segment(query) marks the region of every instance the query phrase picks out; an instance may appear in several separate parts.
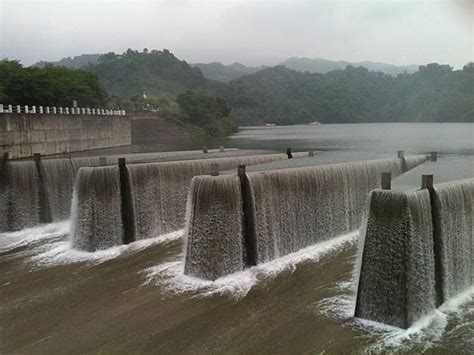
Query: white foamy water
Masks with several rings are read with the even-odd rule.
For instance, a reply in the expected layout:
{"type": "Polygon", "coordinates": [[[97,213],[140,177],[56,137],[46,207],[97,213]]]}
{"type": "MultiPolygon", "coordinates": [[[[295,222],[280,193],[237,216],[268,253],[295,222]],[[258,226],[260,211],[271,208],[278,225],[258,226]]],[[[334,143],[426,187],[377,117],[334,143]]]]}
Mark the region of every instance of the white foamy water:
{"type": "Polygon", "coordinates": [[[418,320],[407,329],[403,329],[380,323],[363,319],[354,318],[355,298],[355,282],[351,280],[346,280],[338,283],[331,288],[338,294],[321,300],[315,304],[319,313],[329,318],[342,321],[344,327],[349,327],[361,333],[363,337],[377,339],[363,349],[364,353],[395,351],[399,352],[410,351],[422,352],[441,344],[446,340],[455,337],[455,341],[463,348],[474,348],[474,340],[472,336],[472,330],[474,326],[474,286],[452,298],[433,311],[418,320]]]}
{"type": "Polygon", "coordinates": [[[94,252],[89,252],[73,249],[70,236],[70,221],[64,221],[26,229],[20,231],[0,234],[0,252],[7,252],[20,247],[26,247],[25,253],[30,254],[30,260],[39,265],[52,265],[65,264],[79,262],[91,262],[98,263],[115,258],[125,253],[139,251],[151,246],[159,244],[165,244],[180,239],[185,231],[181,230],[176,231],[153,238],[141,240],[125,245],[116,246],[111,248],[94,252]]]}
{"type": "Polygon", "coordinates": [[[72,248],[71,240],[60,241],[50,244],[41,246],[41,252],[31,258],[33,261],[43,265],[52,265],[65,264],[79,262],[92,262],[96,264],[115,258],[126,253],[140,251],[148,247],[159,244],[165,244],[180,239],[183,234],[183,229],[153,238],[140,240],[126,245],[117,246],[106,249],[93,252],[88,252],[79,250],[72,248]]]}
{"type": "Polygon", "coordinates": [[[0,252],[5,252],[16,248],[33,244],[40,242],[42,243],[64,237],[69,231],[70,225],[69,221],[63,221],[24,229],[16,232],[0,233],[0,252]]]}
{"type": "Polygon", "coordinates": [[[322,242],[306,248],[294,253],[288,254],[280,258],[219,278],[214,281],[205,280],[190,276],[184,275],[183,255],[179,255],[173,260],[149,268],[144,271],[145,279],[144,285],[157,285],[164,286],[165,289],[172,294],[193,293],[197,296],[204,297],[216,294],[226,294],[236,299],[240,299],[246,296],[251,289],[260,281],[271,279],[285,271],[290,272],[294,272],[297,268],[298,264],[309,262],[317,262],[327,255],[338,251],[354,243],[357,239],[359,235],[358,231],[342,235],[327,241],[322,242]]]}

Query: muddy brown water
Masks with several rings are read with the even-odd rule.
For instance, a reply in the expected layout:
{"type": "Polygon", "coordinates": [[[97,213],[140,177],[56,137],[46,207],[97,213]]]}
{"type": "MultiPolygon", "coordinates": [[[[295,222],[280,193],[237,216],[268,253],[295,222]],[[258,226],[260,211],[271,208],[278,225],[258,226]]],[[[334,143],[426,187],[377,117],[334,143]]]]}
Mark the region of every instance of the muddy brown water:
{"type": "MultiPolygon", "coordinates": [[[[231,276],[227,286],[213,293],[206,287],[191,287],[184,291],[179,287],[180,279],[172,280],[178,287],[171,286],[164,274],[155,275],[150,281],[145,270],[167,263],[178,264],[182,251],[182,240],[152,245],[140,250],[125,250],[116,257],[109,260],[83,261],[57,265],[53,258],[37,258],[59,243],[63,243],[69,236],[63,236],[37,241],[0,253],[1,327],[0,352],[45,354],[60,353],[208,353],[212,352],[315,353],[369,352],[379,349],[389,350],[402,349],[409,352],[421,352],[429,343],[428,352],[451,351],[471,352],[472,340],[468,338],[474,324],[474,313],[454,322],[450,327],[465,327],[466,339],[460,342],[448,334],[446,338],[432,339],[431,333],[436,326],[429,326],[418,340],[393,346],[380,340],[394,331],[390,329],[375,330],[353,323],[352,319],[344,315],[351,306],[353,290],[352,274],[357,252],[357,242],[353,237],[315,260],[283,262],[275,273],[275,264],[263,267],[254,274],[258,280],[248,287],[246,278],[250,275],[231,276]],[[246,290],[242,293],[238,287],[239,283],[246,290]]],[[[305,253],[318,253],[317,245],[305,253]]]]}

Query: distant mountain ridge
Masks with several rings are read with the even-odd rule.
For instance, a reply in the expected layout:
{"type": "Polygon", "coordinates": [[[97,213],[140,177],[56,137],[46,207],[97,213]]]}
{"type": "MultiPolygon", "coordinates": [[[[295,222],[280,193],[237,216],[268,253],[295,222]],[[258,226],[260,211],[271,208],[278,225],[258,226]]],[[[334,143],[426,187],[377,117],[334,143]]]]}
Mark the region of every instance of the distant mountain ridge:
{"type": "Polygon", "coordinates": [[[98,63],[99,59],[103,54],[82,54],[82,55],[71,57],[67,57],[63,58],[58,61],[54,62],[41,61],[34,64],[33,67],[43,67],[47,64],[51,64],[56,65],[63,66],[71,68],[78,69],[85,67],[91,64],[94,65],[98,63]]]}
{"type": "MultiPolygon", "coordinates": [[[[349,66],[359,67],[362,66],[370,71],[381,72],[394,76],[404,73],[412,74],[418,70],[419,65],[398,66],[391,64],[368,61],[359,62],[337,61],[321,58],[291,57],[279,64],[291,69],[302,72],[319,73],[326,73],[335,70],[342,70],[349,66]]],[[[249,66],[239,63],[235,63],[228,65],[218,62],[210,63],[189,63],[191,67],[199,68],[206,79],[224,82],[229,82],[243,76],[255,73],[270,67],[265,65],[257,66],[249,66]]],[[[44,67],[47,64],[60,65],[76,69],[98,64],[102,54],[84,54],[77,56],[63,58],[55,62],[40,61],[32,66],[44,67]]]]}
{"type": "Polygon", "coordinates": [[[293,58],[280,65],[259,70],[239,64],[227,66],[219,63],[211,63],[211,68],[220,70],[221,79],[229,82],[221,82],[207,78],[199,67],[190,65],[185,61],[176,57],[167,49],[138,51],[130,49],[121,54],[110,52],[99,57],[95,65],[90,64],[84,69],[97,75],[101,85],[105,87],[111,98],[118,106],[140,107],[140,102],[153,102],[158,107],[176,107],[178,96],[191,90],[190,101],[199,102],[204,95],[225,99],[232,109],[230,116],[234,123],[241,125],[250,125],[267,123],[286,124],[297,124],[318,121],[325,123],[388,122],[472,122],[474,118],[474,63],[469,63],[461,70],[453,70],[452,66],[433,63],[419,66],[418,70],[411,74],[394,76],[379,71],[384,68],[393,72],[395,66],[380,63],[364,62],[374,70],[356,65],[362,63],[334,62],[326,60],[293,58]],[[252,70],[256,72],[230,79],[229,73],[245,72],[252,70]],[[298,66],[299,70],[291,69],[287,66],[298,66]],[[336,64],[342,69],[333,69],[336,64]]]}
{"type": "Polygon", "coordinates": [[[368,61],[358,62],[338,61],[334,61],[322,58],[291,57],[280,64],[287,67],[287,68],[303,72],[307,71],[311,73],[326,73],[333,70],[342,70],[349,66],[359,67],[362,66],[370,71],[381,72],[394,76],[405,73],[411,74],[418,71],[419,65],[414,65],[398,66],[391,64],[368,61]]]}
{"type": "Polygon", "coordinates": [[[266,66],[260,66],[256,67],[246,66],[240,63],[234,63],[229,65],[225,65],[219,62],[215,62],[211,63],[191,63],[190,66],[199,68],[207,79],[219,81],[224,82],[229,82],[245,75],[252,74],[267,68],[266,66]]]}

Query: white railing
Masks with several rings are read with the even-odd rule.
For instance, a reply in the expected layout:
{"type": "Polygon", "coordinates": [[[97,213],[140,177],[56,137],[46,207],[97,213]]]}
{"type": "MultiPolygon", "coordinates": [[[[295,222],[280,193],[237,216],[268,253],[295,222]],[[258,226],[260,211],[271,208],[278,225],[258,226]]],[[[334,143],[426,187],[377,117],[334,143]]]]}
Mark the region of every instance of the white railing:
{"type": "Polygon", "coordinates": [[[5,113],[14,113],[37,114],[56,114],[75,115],[79,115],[122,116],[126,115],[126,110],[120,110],[97,108],[82,107],[82,108],[74,107],[70,108],[68,107],[51,107],[47,106],[9,105],[0,104],[0,114],[5,113]]]}

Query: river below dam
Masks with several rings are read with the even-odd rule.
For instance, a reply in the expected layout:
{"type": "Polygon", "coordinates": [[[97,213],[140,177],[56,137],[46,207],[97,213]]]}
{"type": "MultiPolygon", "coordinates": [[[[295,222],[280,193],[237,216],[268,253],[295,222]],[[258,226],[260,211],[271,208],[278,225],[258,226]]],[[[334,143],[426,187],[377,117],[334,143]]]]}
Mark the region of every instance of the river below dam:
{"type": "MultiPolygon", "coordinates": [[[[354,276],[357,269],[360,231],[343,235],[213,281],[206,281],[183,275],[183,230],[95,252],[76,251],[70,247],[70,221],[63,221],[0,235],[0,353],[152,353],[303,353],[364,353],[383,352],[474,353],[474,286],[453,298],[405,330],[373,322],[353,318],[357,283],[354,276]]],[[[426,163],[395,179],[393,188],[420,187],[422,174],[433,174],[435,183],[474,177],[474,124],[415,124],[371,124],[271,127],[254,127],[244,128],[226,141],[226,147],[285,151],[288,146],[295,151],[316,150],[314,159],[322,164],[347,161],[397,157],[397,150],[404,150],[406,155],[438,151],[438,161],[426,163]]],[[[277,161],[272,167],[285,164],[277,161]]]]}

